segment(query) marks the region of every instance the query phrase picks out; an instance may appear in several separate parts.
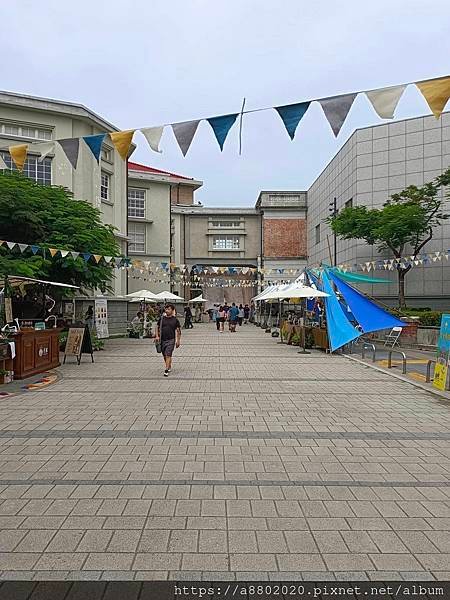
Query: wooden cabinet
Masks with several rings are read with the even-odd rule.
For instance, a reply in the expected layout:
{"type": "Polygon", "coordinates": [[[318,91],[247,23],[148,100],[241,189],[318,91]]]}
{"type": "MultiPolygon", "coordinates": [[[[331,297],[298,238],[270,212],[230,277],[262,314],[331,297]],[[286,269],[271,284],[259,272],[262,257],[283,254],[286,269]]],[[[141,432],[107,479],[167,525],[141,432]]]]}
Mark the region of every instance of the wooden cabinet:
{"type": "Polygon", "coordinates": [[[61,330],[58,328],[39,331],[24,328],[18,333],[14,335],[14,340],[16,344],[16,356],[14,360],[14,379],[22,379],[34,375],[59,366],[59,334],[61,330]]]}

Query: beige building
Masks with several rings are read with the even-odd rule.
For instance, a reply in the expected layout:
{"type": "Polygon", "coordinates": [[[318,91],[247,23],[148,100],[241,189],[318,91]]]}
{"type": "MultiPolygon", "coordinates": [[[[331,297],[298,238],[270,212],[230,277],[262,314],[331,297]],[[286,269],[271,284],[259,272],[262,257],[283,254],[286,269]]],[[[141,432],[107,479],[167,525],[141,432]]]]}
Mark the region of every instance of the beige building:
{"type": "MultiPolygon", "coordinates": [[[[119,130],[90,109],[78,104],[5,92],[0,92],[0,155],[8,166],[12,166],[8,146],[25,143],[30,144],[23,173],[41,184],[66,186],[77,198],[86,200],[101,210],[103,221],[117,227],[116,237],[122,253],[127,254],[127,205],[126,200],[127,178],[127,167],[107,137],[103,145],[99,165],[90,150],[84,143],[80,143],[77,170],[73,169],[60,146],[56,144],[54,150],[41,162],[37,161],[40,155],[33,143],[91,135],[119,130]]],[[[115,295],[122,295],[126,293],[126,271],[116,271],[114,286],[115,295]]]]}
{"type": "Polygon", "coordinates": [[[170,279],[161,275],[147,275],[148,271],[146,264],[171,263],[171,218],[172,208],[179,199],[181,204],[194,203],[194,191],[201,186],[203,182],[136,163],[128,162],[128,255],[135,261],[142,261],[144,275],[139,275],[139,269],[130,270],[128,285],[128,293],[144,289],[148,289],[156,293],[170,287],[170,279]]]}

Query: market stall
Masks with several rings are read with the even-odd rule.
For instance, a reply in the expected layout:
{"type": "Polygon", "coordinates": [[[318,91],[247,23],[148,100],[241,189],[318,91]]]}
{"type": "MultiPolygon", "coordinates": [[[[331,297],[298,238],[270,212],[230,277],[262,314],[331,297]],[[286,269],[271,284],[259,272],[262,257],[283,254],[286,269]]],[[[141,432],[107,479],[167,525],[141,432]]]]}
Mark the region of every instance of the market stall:
{"type": "Polygon", "coordinates": [[[67,288],[77,290],[77,286],[17,276],[7,276],[1,286],[0,294],[4,311],[4,324],[1,331],[0,340],[0,367],[3,381],[8,382],[13,379],[21,379],[44,372],[60,365],[59,356],[59,334],[63,328],[57,327],[58,317],[52,313],[55,302],[48,294],[49,289],[53,287],[67,288]],[[35,286],[35,289],[41,289],[42,293],[34,295],[36,306],[35,314],[37,318],[24,318],[20,314],[20,296],[26,293],[28,286],[35,286]]]}

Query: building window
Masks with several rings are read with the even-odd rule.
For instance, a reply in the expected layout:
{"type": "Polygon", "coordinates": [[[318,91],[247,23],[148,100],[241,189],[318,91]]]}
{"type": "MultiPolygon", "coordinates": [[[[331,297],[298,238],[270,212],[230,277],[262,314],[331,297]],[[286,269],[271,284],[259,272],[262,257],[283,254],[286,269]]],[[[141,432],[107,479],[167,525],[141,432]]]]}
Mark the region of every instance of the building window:
{"type": "Polygon", "coordinates": [[[6,136],[10,136],[26,138],[38,140],[43,140],[48,141],[52,139],[52,130],[50,129],[40,128],[32,126],[23,126],[12,124],[4,123],[0,123],[0,133],[6,136]]]}
{"type": "Polygon", "coordinates": [[[129,224],[129,230],[128,234],[130,239],[129,246],[129,253],[145,253],[146,248],[145,239],[145,224],[133,222],[129,224]]]}
{"type": "Polygon", "coordinates": [[[100,190],[101,200],[104,200],[109,201],[110,180],[110,176],[108,173],[102,172],[101,175],[101,185],[100,190]]]}
{"type": "Polygon", "coordinates": [[[320,224],[317,224],[315,228],[315,242],[316,244],[320,243],[320,224]]]}
{"type": "Polygon", "coordinates": [[[145,218],[145,199],[146,191],[143,189],[132,189],[132,188],[128,190],[128,217],[139,218],[145,218]]]}
{"type": "Polygon", "coordinates": [[[345,202],[344,208],[352,208],[353,206],[353,198],[350,198],[349,200],[345,202]]]}
{"type": "Polygon", "coordinates": [[[236,250],[240,249],[240,241],[239,236],[213,236],[213,250],[236,250]]]}
{"type": "Polygon", "coordinates": [[[103,145],[101,151],[101,159],[108,162],[112,162],[112,149],[107,147],[103,145]]]}
{"type": "MultiPolygon", "coordinates": [[[[50,158],[46,158],[42,161],[38,161],[38,157],[32,156],[29,155],[24,163],[23,174],[34,181],[43,185],[51,185],[51,173],[52,161],[50,158]]],[[[16,167],[9,153],[5,152],[0,152],[0,155],[9,169],[16,170],[16,167]]]]}
{"type": "Polygon", "coordinates": [[[241,225],[241,221],[237,220],[216,220],[211,222],[211,227],[216,228],[233,228],[240,227],[241,225]]]}

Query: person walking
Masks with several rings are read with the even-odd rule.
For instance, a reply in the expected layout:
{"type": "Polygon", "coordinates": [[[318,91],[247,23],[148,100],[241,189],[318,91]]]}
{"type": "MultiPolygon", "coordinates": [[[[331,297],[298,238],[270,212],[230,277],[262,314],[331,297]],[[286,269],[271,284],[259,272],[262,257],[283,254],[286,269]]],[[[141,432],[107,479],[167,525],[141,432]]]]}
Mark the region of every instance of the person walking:
{"type": "Polygon", "coordinates": [[[230,332],[235,332],[239,314],[239,309],[234,302],[233,302],[228,312],[229,328],[230,332]]]}
{"type": "Polygon", "coordinates": [[[192,317],[192,313],[191,309],[187,304],[184,309],[184,313],[185,317],[184,326],[185,329],[191,329],[193,328],[192,317]]]}
{"type": "Polygon", "coordinates": [[[219,324],[218,329],[221,333],[222,332],[224,331],[224,325],[226,317],[226,311],[225,311],[223,306],[221,306],[219,307],[218,316],[218,322],[219,324]]]}
{"type": "Polygon", "coordinates": [[[238,320],[239,326],[242,326],[244,318],[244,308],[242,304],[242,302],[239,306],[238,320]]]}
{"type": "Polygon", "coordinates": [[[165,364],[164,376],[167,378],[172,368],[172,355],[175,347],[179,349],[181,342],[181,328],[180,323],[175,314],[175,306],[172,304],[167,304],[163,314],[158,322],[156,334],[156,342],[161,342],[161,351],[165,364]]]}
{"type": "Polygon", "coordinates": [[[217,330],[219,331],[220,329],[219,313],[218,306],[216,305],[214,305],[211,311],[212,319],[213,322],[215,322],[217,330]]]}
{"type": "Polygon", "coordinates": [[[245,324],[248,322],[250,314],[250,309],[248,305],[249,304],[245,304],[244,309],[244,322],[245,324]]]}

